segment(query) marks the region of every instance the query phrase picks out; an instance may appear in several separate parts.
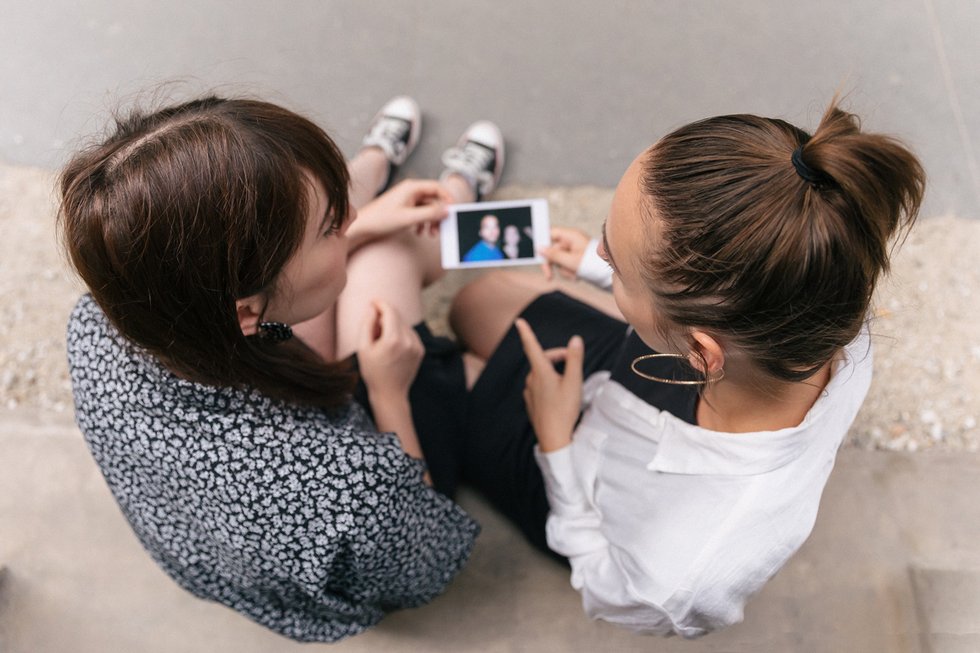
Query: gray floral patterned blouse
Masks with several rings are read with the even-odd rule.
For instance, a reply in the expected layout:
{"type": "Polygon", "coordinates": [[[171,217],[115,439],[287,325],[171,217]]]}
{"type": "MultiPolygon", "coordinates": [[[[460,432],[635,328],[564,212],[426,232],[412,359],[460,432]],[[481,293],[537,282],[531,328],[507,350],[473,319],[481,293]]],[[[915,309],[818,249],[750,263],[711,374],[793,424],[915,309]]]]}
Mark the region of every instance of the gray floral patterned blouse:
{"type": "Polygon", "coordinates": [[[438,595],[466,561],[480,527],[455,504],[422,483],[423,463],[404,454],[393,434],[379,434],[361,407],[353,401],[336,413],[286,404],[253,391],[211,387],[182,380],[120,336],[88,294],[77,305],[68,324],[68,352],[77,423],[120,508],[151,557],[181,586],[201,598],[217,601],[290,638],[307,641],[333,641],[357,633],[379,621],[387,610],[421,605],[438,595]]]}

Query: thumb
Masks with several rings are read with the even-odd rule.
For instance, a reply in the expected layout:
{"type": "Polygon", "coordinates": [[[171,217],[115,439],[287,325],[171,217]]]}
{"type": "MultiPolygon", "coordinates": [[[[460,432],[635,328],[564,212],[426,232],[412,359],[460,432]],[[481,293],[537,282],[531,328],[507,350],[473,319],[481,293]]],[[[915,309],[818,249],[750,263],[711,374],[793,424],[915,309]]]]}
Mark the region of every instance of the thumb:
{"type": "Polygon", "coordinates": [[[543,250],[538,250],[539,255],[540,255],[545,259],[541,264],[541,269],[546,280],[551,281],[554,275],[553,276],[552,266],[548,257],[544,254],[543,250]]]}
{"type": "Polygon", "coordinates": [[[376,304],[370,303],[366,309],[364,316],[362,320],[360,332],[358,338],[358,349],[363,349],[368,347],[375,342],[380,335],[380,326],[379,319],[381,315],[376,304]]]}
{"type": "Polygon", "coordinates": [[[575,335],[569,340],[566,352],[564,378],[576,384],[581,384],[583,376],[584,346],[584,342],[581,336],[575,335]]]}
{"type": "Polygon", "coordinates": [[[407,213],[409,222],[414,224],[441,220],[448,215],[448,210],[445,204],[441,201],[436,201],[431,203],[417,206],[410,208],[407,213]]]}
{"type": "Polygon", "coordinates": [[[549,247],[542,252],[549,261],[558,265],[571,271],[576,271],[581,259],[581,255],[556,247],[549,247]]]}
{"type": "Polygon", "coordinates": [[[385,302],[377,301],[377,307],[379,314],[379,322],[381,333],[379,334],[380,338],[385,338],[389,340],[398,335],[401,325],[401,320],[400,315],[397,310],[385,302]]]}

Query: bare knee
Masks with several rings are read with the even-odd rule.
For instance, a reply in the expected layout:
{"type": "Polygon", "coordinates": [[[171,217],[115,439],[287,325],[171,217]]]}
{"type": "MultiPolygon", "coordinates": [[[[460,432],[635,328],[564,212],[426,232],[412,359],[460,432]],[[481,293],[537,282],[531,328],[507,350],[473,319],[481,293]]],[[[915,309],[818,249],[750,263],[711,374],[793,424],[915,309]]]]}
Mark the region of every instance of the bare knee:
{"type": "Polygon", "coordinates": [[[481,313],[489,307],[500,301],[501,289],[506,288],[510,282],[519,283],[513,271],[489,271],[463,286],[456,294],[451,304],[449,316],[450,324],[454,331],[458,334],[459,330],[456,326],[476,314],[481,313]]]}
{"type": "Polygon", "coordinates": [[[463,345],[484,359],[489,357],[521,311],[538,296],[552,289],[554,285],[539,274],[511,271],[493,271],[483,275],[462,288],[454,299],[450,311],[450,325],[463,345]]]}
{"type": "Polygon", "coordinates": [[[553,284],[540,275],[510,270],[494,270],[485,273],[465,285],[457,294],[453,304],[454,310],[458,304],[462,309],[474,303],[479,305],[495,298],[499,300],[507,296],[535,296],[542,293],[547,292],[553,288],[553,284]]]}
{"type": "Polygon", "coordinates": [[[352,253],[347,262],[347,284],[338,301],[337,322],[337,355],[349,354],[356,346],[361,322],[369,304],[376,299],[383,300],[395,308],[406,322],[413,324],[423,319],[421,292],[434,273],[420,254],[420,250],[424,245],[420,239],[428,236],[419,236],[407,231],[371,242],[352,253]]]}
{"type": "Polygon", "coordinates": [[[411,261],[418,272],[422,287],[426,287],[444,276],[445,272],[441,265],[441,256],[440,241],[438,235],[430,235],[427,230],[419,234],[413,229],[404,229],[379,241],[366,245],[367,248],[381,248],[411,261]]]}

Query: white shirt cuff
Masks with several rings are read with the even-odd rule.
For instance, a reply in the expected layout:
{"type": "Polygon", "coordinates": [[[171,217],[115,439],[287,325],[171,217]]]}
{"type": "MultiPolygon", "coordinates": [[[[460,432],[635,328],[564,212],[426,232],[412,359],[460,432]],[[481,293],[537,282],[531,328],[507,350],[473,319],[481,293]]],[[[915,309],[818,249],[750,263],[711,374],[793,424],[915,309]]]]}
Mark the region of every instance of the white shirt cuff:
{"type": "Polygon", "coordinates": [[[612,286],[612,278],[613,272],[609,264],[598,255],[598,251],[599,239],[592,239],[587,246],[584,252],[583,257],[577,269],[576,273],[579,278],[587,281],[601,288],[608,289],[612,286]]]}
{"type": "Polygon", "coordinates": [[[543,453],[537,445],[534,449],[534,454],[544,479],[550,507],[552,513],[558,515],[577,514],[589,509],[587,498],[580,484],[575,471],[571,453],[573,444],[570,444],[555,451],[543,453]]]}

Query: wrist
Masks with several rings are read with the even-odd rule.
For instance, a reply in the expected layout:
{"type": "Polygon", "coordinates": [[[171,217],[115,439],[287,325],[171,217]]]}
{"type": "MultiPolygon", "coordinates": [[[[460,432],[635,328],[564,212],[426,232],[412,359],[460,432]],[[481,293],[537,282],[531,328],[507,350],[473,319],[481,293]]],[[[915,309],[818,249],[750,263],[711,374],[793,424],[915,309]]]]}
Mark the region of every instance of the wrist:
{"type": "Polygon", "coordinates": [[[364,245],[375,238],[362,228],[358,228],[358,221],[355,221],[347,231],[346,235],[348,244],[348,253],[352,252],[364,245]]]}
{"type": "Polygon", "coordinates": [[[539,440],[538,447],[541,452],[546,454],[556,452],[567,447],[572,443],[570,439],[563,442],[551,442],[547,443],[539,440]]]}
{"type": "Polygon", "coordinates": [[[405,407],[409,406],[408,393],[408,388],[401,389],[390,387],[373,388],[368,384],[367,389],[368,398],[373,407],[377,406],[395,408],[405,407]]]}
{"type": "Polygon", "coordinates": [[[570,444],[572,440],[571,433],[563,433],[559,434],[543,432],[538,434],[538,447],[542,453],[550,453],[562,449],[570,444]]]}
{"type": "Polygon", "coordinates": [[[403,450],[411,457],[424,458],[416,433],[410,404],[406,393],[399,395],[386,396],[369,393],[369,400],[374,413],[374,422],[379,431],[394,433],[398,439],[403,450]]]}

